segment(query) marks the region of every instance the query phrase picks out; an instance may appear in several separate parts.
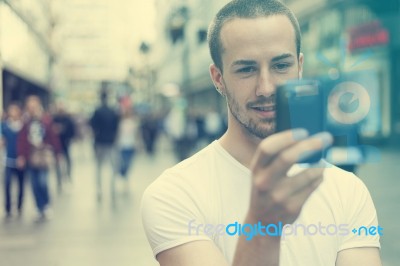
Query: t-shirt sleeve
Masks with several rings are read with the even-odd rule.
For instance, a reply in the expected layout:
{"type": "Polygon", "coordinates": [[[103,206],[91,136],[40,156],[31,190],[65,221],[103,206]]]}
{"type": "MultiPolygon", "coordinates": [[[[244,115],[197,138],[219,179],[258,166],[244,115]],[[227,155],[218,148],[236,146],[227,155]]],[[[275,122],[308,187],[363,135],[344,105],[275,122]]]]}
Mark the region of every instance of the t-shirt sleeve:
{"type": "Polygon", "coordinates": [[[154,256],[163,251],[189,242],[201,240],[212,240],[207,235],[201,234],[197,234],[190,225],[192,220],[192,224],[204,223],[204,219],[199,207],[196,199],[196,195],[189,193],[188,184],[183,181],[179,183],[179,178],[171,178],[168,176],[161,176],[159,179],[147,188],[142,198],[141,207],[142,220],[145,233],[153,251],[154,256]]]}
{"type": "Polygon", "coordinates": [[[379,226],[377,216],[376,210],[369,192],[365,184],[357,177],[353,177],[351,188],[349,191],[346,203],[345,213],[348,224],[349,233],[343,237],[341,244],[339,247],[339,251],[345,249],[361,247],[376,247],[380,248],[379,238],[380,239],[379,233],[383,233],[379,226]]]}

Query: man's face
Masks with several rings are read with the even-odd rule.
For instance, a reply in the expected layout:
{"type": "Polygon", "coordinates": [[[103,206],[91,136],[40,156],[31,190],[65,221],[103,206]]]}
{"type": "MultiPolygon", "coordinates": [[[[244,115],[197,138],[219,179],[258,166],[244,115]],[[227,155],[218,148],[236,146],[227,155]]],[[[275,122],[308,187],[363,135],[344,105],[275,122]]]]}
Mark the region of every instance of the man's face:
{"type": "Polygon", "coordinates": [[[16,120],[20,119],[21,115],[21,109],[16,105],[10,105],[8,109],[8,115],[11,120],[16,120]]]}
{"type": "Polygon", "coordinates": [[[243,130],[248,135],[264,138],[275,132],[275,94],[276,86],[283,83],[287,80],[299,78],[301,75],[303,56],[297,57],[294,28],[287,17],[282,15],[262,17],[251,19],[236,18],[228,22],[222,27],[220,37],[223,48],[222,58],[223,68],[223,73],[213,65],[210,69],[214,82],[226,96],[229,109],[231,126],[243,130]]]}
{"type": "Polygon", "coordinates": [[[41,117],[43,111],[43,107],[42,106],[39,98],[35,96],[30,96],[27,100],[26,105],[26,109],[27,111],[32,117],[39,118],[41,117]]]}

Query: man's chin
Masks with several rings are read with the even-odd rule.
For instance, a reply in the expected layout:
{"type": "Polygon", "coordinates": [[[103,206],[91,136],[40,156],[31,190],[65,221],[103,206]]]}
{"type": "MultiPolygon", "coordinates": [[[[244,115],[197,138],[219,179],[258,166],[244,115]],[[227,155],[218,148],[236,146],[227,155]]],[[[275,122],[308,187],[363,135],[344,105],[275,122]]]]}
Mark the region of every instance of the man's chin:
{"type": "Polygon", "coordinates": [[[253,135],[258,138],[263,139],[275,133],[275,122],[266,122],[268,123],[263,123],[259,124],[255,127],[252,127],[248,128],[249,133],[253,135]]]}
{"type": "Polygon", "coordinates": [[[259,124],[260,130],[265,132],[266,134],[270,135],[274,133],[275,133],[276,127],[276,125],[275,120],[270,120],[270,119],[266,121],[263,121],[259,124]]]}

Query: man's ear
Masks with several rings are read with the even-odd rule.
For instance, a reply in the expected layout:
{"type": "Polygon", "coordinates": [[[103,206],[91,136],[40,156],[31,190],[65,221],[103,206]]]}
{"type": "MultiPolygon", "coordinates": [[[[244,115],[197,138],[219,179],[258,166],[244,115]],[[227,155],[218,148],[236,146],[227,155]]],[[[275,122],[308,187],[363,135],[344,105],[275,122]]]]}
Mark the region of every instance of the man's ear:
{"type": "Polygon", "coordinates": [[[299,58],[298,62],[299,66],[299,79],[302,79],[303,69],[304,57],[303,53],[299,53],[299,58]]]}
{"type": "Polygon", "coordinates": [[[223,96],[225,96],[225,86],[222,79],[222,72],[219,68],[214,65],[216,64],[211,64],[209,68],[211,78],[217,91],[223,96]]]}

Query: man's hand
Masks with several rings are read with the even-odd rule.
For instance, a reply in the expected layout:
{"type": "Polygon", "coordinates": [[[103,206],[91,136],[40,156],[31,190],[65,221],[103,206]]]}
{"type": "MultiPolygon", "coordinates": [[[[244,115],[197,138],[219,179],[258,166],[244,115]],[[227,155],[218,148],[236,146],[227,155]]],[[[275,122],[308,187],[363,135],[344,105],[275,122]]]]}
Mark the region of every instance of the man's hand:
{"type": "MultiPolygon", "coordinates": [[[[269,137],[261,142],[253,159],[251,168],[253,176],[253,182],[250,208],[245,223],[255,224],[260,220],[263,224],[276,222],[289,223],[293,222],[301,211],[301,207],[309,196],[318,186],[322,180],[323,168],[310,168],[292,177],[287,177],[287,172],[299,159],[306,151],[319,150],[331,143],[332,138],[329,134],[325,134],[308,138],[306,131],[286,131],[269,137]]],[[[162,252],[156,257],[162,266],[177,265],[228,265],[221,253],[211,241],[193,241],[162,252]]],[[[246,241],[246,236],[242,234],[239,238],[234,257],[233,266],[250,265],[254,266],[279,265],[280,237],[255,235],[251,241],[246,241]]]]}
{"type": "MultiPolygon", "coordinates": [[[[294,176],[288,177],[287,173],[289,169],[307,154],[321,150],[332,142],[332,137],[327,133],[318,134],[308,138],[306,130],[294,130],[275,134],[267,138],[260,143],[251,164],[251,168],[253,181],[251,194],[250,207],[246,219],[244,223],[255,224],[259,222],[266,224],[282,222],[282,224],[289,224],[294,222],[300,213],[303,205],[307,199],[322,181],[324,168],[308,168],[294,176]]],[[[270,236],[265,236],[256,235],[251,241],[247,241],[242,234],[239,239],[235,254],[234,265],[279,265],[280,241],[280,237],[270,236]]]]}
{"type": "Polygon", "coordinates": [[[300,213],[302,207],[306,200],[322,181],[324,168],[320,167],[315,167],[307,168],[294,176],[288,177],[287,174],[288,170],[302,158],[312,151],[319,151],[332,143],[332,136],[328,133],[321,133],[307,138],[307,131],[300,129],[297,130],[287,131],[273,135],[262,141],[259,146],[253,159],[251,167],[253,178],[253,182],[250,208],[248,213],[249,219],[266,223],[278,223],[289,224],[294,222],[300,213]]]}
{"type": "Polygon", "coordinates": [[[26,165],[26,161],[24,157],[20,156],[18,157],[17,157],[16,161],[16,165],[18,169],[21,169],[25,168],[26,165]]]}
{"type": "Polygon", "coordinates": [[[55,159],[56,157],[56,159],[59,163],[63,163],[65,159],[63,154],[61,153],[57,153],[55,159]]]}

